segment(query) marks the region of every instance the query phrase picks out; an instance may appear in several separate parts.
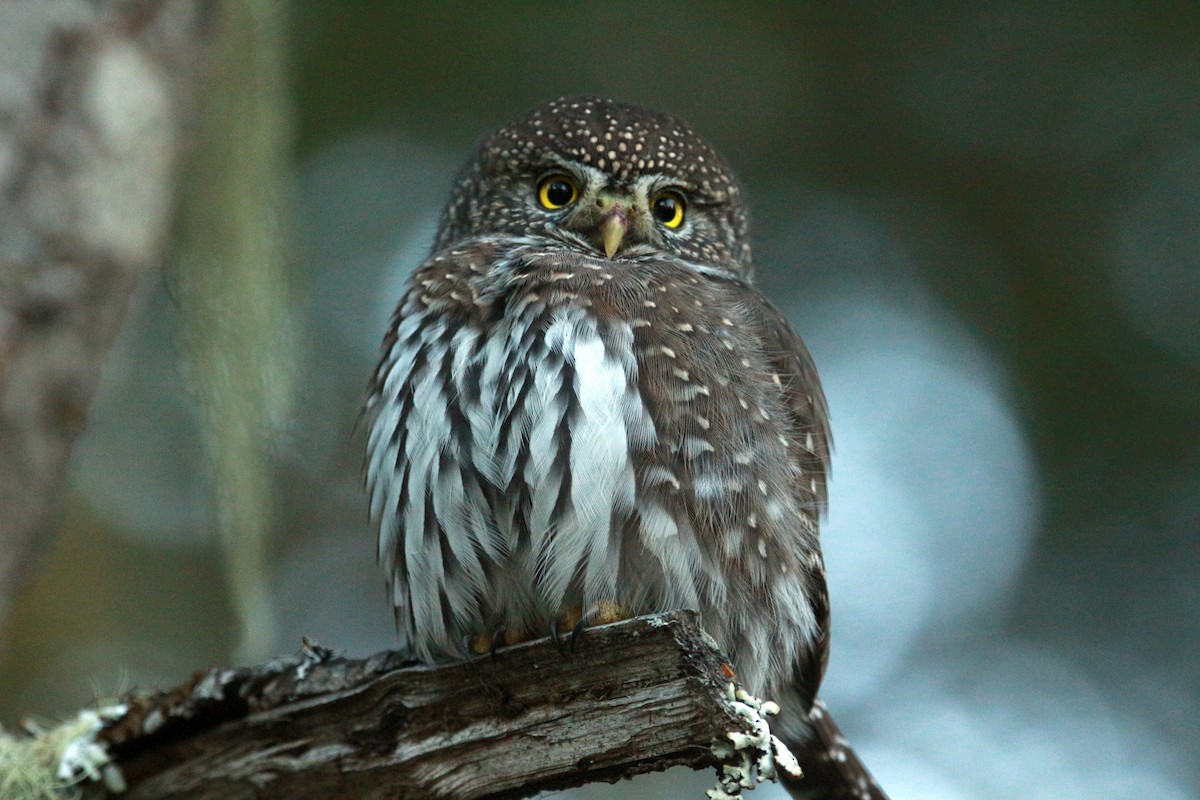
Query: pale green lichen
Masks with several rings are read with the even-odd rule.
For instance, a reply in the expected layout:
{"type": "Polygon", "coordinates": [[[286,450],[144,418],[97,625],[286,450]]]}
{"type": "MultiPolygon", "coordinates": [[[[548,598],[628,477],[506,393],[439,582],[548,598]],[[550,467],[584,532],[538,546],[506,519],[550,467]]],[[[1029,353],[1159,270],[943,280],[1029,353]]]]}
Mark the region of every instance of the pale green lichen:
{"type": "Polygon", "coordinates": [[[724,763],[718,776],[717,785],[706,793],[711,800],[742,800],[742,789],[752,789],[761,782],[778,780],[778,772],[782,770],[795,777],[801,777],[801,770],[794,756],[782,741],[772,734],[765,717],[779,713],[779,706],[774,702],[760,700],[742,689],[736,689],[732,683],[726,689],[726,699],[732,712],[745,722],[750,732],[732,730],[726,734],[727,740],[719,740],[712,745],[713,753],[724,763]]]}
{"type": "Polygon", "coordinates": [[[95,736],[105,723],[122,715],[126,707],[117,705],[95,710],[83,710],[74,718],[47,730],[30,722],[25,725],[31,735],[15,736],[0,730],[0,796],[6,800],[61,800],[80,797],[80,783],[86,780],[101,781],[110,792],[117,793],[125,789],[123,777],[95,736]]]}

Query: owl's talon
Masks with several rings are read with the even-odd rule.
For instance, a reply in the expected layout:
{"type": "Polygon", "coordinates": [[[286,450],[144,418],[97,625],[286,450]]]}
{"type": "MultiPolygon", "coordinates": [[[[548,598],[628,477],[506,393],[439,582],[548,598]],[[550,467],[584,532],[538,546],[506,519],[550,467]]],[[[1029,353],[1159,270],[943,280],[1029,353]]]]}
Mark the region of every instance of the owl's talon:
{"type": "Polygon", "coordinates": [[[573,627],[569,639],[569,648],[572,653],[575,650],[577,643],[583,632],[590,624],[588,620],[588,615],[584,614],[573,627]]]}
{"type": "Polygon", "coordinates": [[[489,645],[487,653],[491,658],[495,659],[498,651],[502,644],[505,645],[509,644],[507,630],[502,626],[497,626],[491,631],[489,645]]]}
{"type": "Polygon", "coordinates": [[[512,629],[497,624],[490,633],[470,634],[463,636],[461,640],[461,648],[468,659],[486,655],[495,658],[501,648],[525,642],[531,638],[524,628],[512,629]]]}
{"type": "Polygon", "coordinates": [[[558,616],[550,620],[550,636],[561,654],[565,649],[574,650],[574,643],[579,625],[584,617],[581,607],[572,605],[562,607],[558,616]],[[563,635],[566,630],[572,631],[567,635],[563,635]]]}
{"type": "Polygon", "coordinates": [[[576,633],[583,627],[591,627],[619,622],[631,618],[625,608],[615,601],[606,599],[599,601],[589,608],[587,612],[581,617],[576,625],[576,633]]]}
{"type": "Polygon", "coordinates": [[[476,649],[477,643],[481,637],[477,635],[465,634],[459,639],[459,644],[461,653],[465,659],[470,660],[481,654],[476,649]]]}
{"type": "Polygon", "coordinates": [[[585,611],[579,606],[565,606],[559,616],[551,621],[550,630],[552,638],[561,651],[563,647],[563,631],[569,627],[571,632],[567,638],[567,646],[570,651],[574,650],[581,635],[586,628],[595,626],[608,624],[626,619],[630,616],[620,604],[615,601],[606,599],[597,602],[585,611]]]}
{"type": "Polygon", "coordinates": [[[550,621],[550,634],[553,642],[560,653],[563,651],[563,641],[561,635],[561,627],[559,618],[555,618],[550,621]]]}

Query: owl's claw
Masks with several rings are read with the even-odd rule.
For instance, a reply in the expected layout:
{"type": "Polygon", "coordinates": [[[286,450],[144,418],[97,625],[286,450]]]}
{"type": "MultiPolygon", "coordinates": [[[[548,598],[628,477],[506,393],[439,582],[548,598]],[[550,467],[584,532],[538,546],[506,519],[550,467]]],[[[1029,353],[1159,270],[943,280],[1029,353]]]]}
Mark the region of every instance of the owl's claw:
{"type": "Polygon", "coordinates": [[[577,643],[583,631],[592,624],[588,621],[588,616],[586,613],[576,622],[572,629],[569,640],[569,646],[572,652],[573,652],[577,643]]]}
{"type": "Polygon", "coordinates": [[[561,632],[560,620],[557,618],[551,620],[550,625],[550,634],[553,642],[560,653],[563,651],[563,642],[560,634],[561,632]]]}
{"type": "Polygon", "coordinates": [[[500,646],[516,642],[509,642],[509,636],[506,629],[502,626],[496,626],[492,631],[489,638],[490,639],[487,654],[494,659],[500,646]]]}
{"type": "Polygon", "coordinates": [[[477,655],[474,646],[475,640],[479,637],[469,634],[464,634],[459,641],[459,646],[461,654],[466,660],[471,660],[477,655]]]}
{"type": "Polygon", "coordinates": [[[470,634],[464,636],[461,641],[463,651],[467,658],[473,658],[485,655],[495,658],[501,648],[521,643],[531,638],[525,630],[521,629],[512,630],[498,624],[490,633],[470,634]]]}
{"type": "Polygon", "coordinates": [[[580,606],[565,606],[557,617],[551,620],[550,625],[551,637],[561,654],[564,643],[563,631],[569,629],[571,633],[567,641],[568,649],[573,651],[577,634],[583,618],[580,606]]]}
{"type": "Polygon", "coordinates": [[[565,606],[558,617],[551,620],[550,625],[551,637],[561,653],[564,641],[563,631],[570,628],[570,634],[566,638],[567,648],[572,652],[585,628],[617,622],[626,619],[630,616],[618,602],[610,600],[601,600],[594,604],[585,613],[580,606],[565,606]]]}
{"type": "Polygon", "coordinates": [[[625,620],[631,616],[621,604],[614,600],[607,599],[599,601],[592,606],[579,622],[586,627],[590,627],[609,624],[625,620]]]}

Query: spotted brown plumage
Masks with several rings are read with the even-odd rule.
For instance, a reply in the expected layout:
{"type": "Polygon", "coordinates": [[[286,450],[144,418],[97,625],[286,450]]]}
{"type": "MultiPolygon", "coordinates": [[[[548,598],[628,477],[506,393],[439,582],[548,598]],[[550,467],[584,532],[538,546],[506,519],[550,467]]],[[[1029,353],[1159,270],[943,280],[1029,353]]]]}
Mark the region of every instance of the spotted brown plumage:
{"type": "Polygon", "coordinates": [[[547,633],[556,626],[682,608],[697,608],[749,691],[781,702],[780,732],[795,749],[809,777],[789,787],[796,796],[883,798],[816,698],[828,651],[828,602],[817,527],[825,501],[830,440],[825,403],[811,356],[785,319],[751,284],[752,264],[740,187],[723,160],[684,122],[656,111],[590,98],[552,100],[485,138],[457,181],[429,258],[413,274],[385,339],[368,404],[367,484],[403,648],[424,660],[455,658],[481,642],[491,646],[547,633]]]}

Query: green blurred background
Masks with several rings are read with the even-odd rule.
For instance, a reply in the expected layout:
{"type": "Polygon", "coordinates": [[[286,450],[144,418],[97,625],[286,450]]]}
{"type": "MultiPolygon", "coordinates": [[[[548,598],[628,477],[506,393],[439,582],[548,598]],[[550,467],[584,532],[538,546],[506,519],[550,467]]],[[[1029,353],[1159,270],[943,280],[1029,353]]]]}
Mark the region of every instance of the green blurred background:
{"type": "MultiPolygon", "coordinates": [[[[283,290],[291,398],[269,428],[274,511],[259,579],[273,607],[248,645],[239,632],[238,584],[223,566],[205,449],[204,405],[181,352],[204,322],[188,327],[186,258],[145,290],[124,334],[79,454],[66,523],[17,615],[0,667],[0,723],[59,714],[129,686],[170,685],[198,667],[294,648],[301,633],[357,655],[390,645],[390,620],[358,480],[360,442],[352,431],[376,348],[405,273],[423,257],[452,174],[480,134],[550,96],[593,93],[663,108],[690,120],[738,169],[752,202],[759,281],[808,340],[828,385],[837,447],[828,542],[836,636],[826,693],[894,798],[1195,797],[1200,790],[1200,345],[1200,6],[1195,4],[531,3],[370,3],[362,1],[289,5],[291,152],[278,206],[289,289],[283,290]]],[[[642,796],[672,796],[683,777],[645,784],[642,796]]]]}

